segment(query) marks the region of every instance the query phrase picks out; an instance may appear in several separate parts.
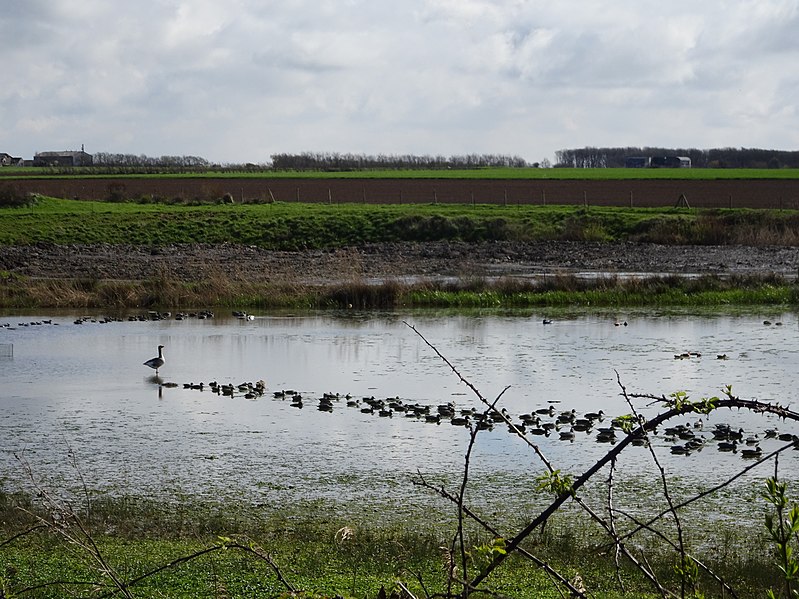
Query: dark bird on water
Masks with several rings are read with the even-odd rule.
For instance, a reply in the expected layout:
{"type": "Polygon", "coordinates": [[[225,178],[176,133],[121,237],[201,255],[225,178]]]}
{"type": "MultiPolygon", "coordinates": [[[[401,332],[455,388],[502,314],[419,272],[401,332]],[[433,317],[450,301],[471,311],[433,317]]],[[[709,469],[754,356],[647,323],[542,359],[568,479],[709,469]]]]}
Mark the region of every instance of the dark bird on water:
{"type": "Polygon", "coordinates": [[[158,345],[158,356],[150,359],[144,362],[144,365],[154,369],[156,371],[156,375],[158,375],[158,369],[164,365],[165,361],[163,355],[163,345],[158,345]]]}

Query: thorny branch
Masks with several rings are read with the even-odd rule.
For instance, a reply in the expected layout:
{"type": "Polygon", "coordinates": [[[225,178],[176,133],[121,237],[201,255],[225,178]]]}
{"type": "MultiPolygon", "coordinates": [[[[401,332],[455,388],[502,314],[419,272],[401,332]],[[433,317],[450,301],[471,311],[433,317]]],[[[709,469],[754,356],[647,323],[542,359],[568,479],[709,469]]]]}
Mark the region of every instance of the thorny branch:
{"type": "MultiPolygon", "coordinates": [[[[560,494],[553,503],[530,522],[505,545],[506,552],[496,554],[490,564],[464,587],[467,596],[470,589],[475,589],[512,553],[521,551],[520,543],[554,514],[568,498],[573,498],[590,514],[593,519],[602,525],[614,541],[617,551],[622,551],[650,580],[664,597],[670,594],[657,580],[650,566],[635,559],[624,546],[624,539],[630,537],[633,533],[620,537],[616,534],[613,522],[613,513],[624,513],[612,507],[612,489],[609,496],[610,523],[606,522],[587,507],[576,493],[601,469],[609,463],[613,464],[618,456],[632,441],[635,437],[653,432],[662,424],[677,416],[698,412],[697,406],[690,403],[679,404],[671,401],[664,396],[628,394],[619,381],[624,396],[631,408],[639,425],[573,482],[570,489],[560,494]],[[665,405],[669,408],[647,422],[637,414],[630,398],[647,398],[665,405]]],[[[650,452],[661,473],[664,492],[669,507],[654,520],[671,513],[677,526],[678,538],[676,545],[679,549],[683,570],[689,560],[703,569],[723,585],[733,597],[732,589],[715,574],[693,558],[688,557],[685,549],[681,526],[677,510],[685,505],[707,495],[712,491],[705,492],[679,505],[675,504],[670,495],[666,474],[650,445],[650,452]]],[[[477,398],[493,412],[500,414],[512,430],[532,448],[551,473],[554,469],[536,444],[530,442],[523,433],[510,422],[506,415],[485,399],[476,387],[463,377],[454,365],[413,326],[405,323],[447,364],[456,376],[473,391],[477,398]]],[[[753,400],[744,400],[734,396],[728,391],[726,399],[716,399],[711,410],[727,407],[745,409],[754,413],[770,413],[784,419],[799,421],[799,414],[781,406],[753,400]]],[[[463,503],[443,489],[436,490],[439,494],[457,504],[459,510],[492,532],[493,528],[468,510],[463,503]]],[[[685,596],[685,577],[682,578],[681,596],[685,596]]],[[[769,459],[783,448],[761,460],[769,459]]],[[[724,483],[728,484],[744,472],[724,483]]],[[[424,486],[434,489],[422,479],[424,486]]]]}

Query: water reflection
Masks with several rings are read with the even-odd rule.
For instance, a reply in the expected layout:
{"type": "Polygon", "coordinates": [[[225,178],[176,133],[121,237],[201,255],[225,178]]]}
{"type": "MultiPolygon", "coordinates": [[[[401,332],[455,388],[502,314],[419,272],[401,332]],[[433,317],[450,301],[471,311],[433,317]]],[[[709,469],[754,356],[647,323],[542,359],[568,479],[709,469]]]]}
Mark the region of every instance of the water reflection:
{"type": "MultiPolygon", "coordinates": [[[[620,393],[616,374],[632,393],[666,394],[682,389],[694,398],[716,395],[729,383],[740,397],[791,403],[785,389],[797,388],[797,318],[791,314],[684,314],[648,312],[602,313],[552,313],[553,324],[542,326],[542,313],[451,315],[434,313],[263,315],[249,321],[222,317],[206,320],[74,324],[75,315],[45,316],[54,326],[0,328],[0,343],[13,345],[13,357],[0,361],[4,391],[0,403],[0,478],[9,486],[25,484],[14,454],[23,454],[38,474],[54,483],[69,480],[66,457],[72,450],[84,473],[97,487],[157,494],[187,493],[230,494],[262,501],[275,490],[305,498],[340,495],[342,481],[360,480],[366,488],[346,493],[374,493],[378,486],[396,492],[417,469],[443,475],[458,474],[468,433],[463,427],[430,424],[398,414],[383,419],[335,401],[332,412],[318,412],[315,399],[328,392],[344,397],[400,397],[404,402],[442,403],[453,401],[459,408],[480,407],[474,394],[405,322],[412,324],[490,401],[503,392],[502,403],[513,417],[550,405],[580,414],[601,409],[610,415],[630,412],[620,393]],[[267,380],[268,393],[256,400],[185,388],[183,383],[235,384],[267,380]],[[142,363],[157,345],[165,345],[170,360],[154,376],[142,363]],[[272,392],[293,389],[307,398],[302,411],[272,392]],[[684,352],[701,353],[701,357],[674,359],[684,352]],[[767,318],[784,326],[764,326],[767,318]]],[[[528,449],[500,425],[480,436],[473,464],[474,477],[487,480],[504,473],[524,486],[541,468],[528,449]]],[[[574,443],[561,441],[558,434],[535,438],[551,462],[566,471],[579,472],[608,449],[589,435],[577,432],[574,443]]],[[[668,456],[669,440],[658,437],[668,470],[709,480],[722,475],[723,467],[740,464],[740,455],[719,454],[709,443],[689,457],[668,456]]],[[[789,429],[789,425],[767,416],[725,413],[712,416],[705,426],[727,419],[755,434],[770,427],[789,429]]],[[[631,448],[624,457],[629,472],[649,467],[646,448],[631,448]]],[[[644,403],[636,407],[646,414],[657,409],[644,403]]]]}

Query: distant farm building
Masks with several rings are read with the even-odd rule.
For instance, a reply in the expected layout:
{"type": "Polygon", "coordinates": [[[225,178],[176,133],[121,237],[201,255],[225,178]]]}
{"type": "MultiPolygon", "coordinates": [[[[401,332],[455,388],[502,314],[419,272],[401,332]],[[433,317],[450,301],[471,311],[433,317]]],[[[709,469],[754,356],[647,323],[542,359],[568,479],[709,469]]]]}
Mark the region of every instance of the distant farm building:
{"type": "Polygon", "coordinates": [[[82,149],[79,151],[43,152],[34,154],[33,166],[45,167],[52,166],[72,167],[85,166],[91,166],[93,163],[93,156],[87,153],[82,149]]]}
{"type": "Polygon", "coordinates": [[[659,156],[651,158],[650,166],[654,168],[691,168],[691,159],[687,157],[669,156],[659,156]]]}
{"type": "Polygon", "coordinates": [[[629,157],[625,158],[625,168],[691,168],[691,160],[689,157],[669,156],[655,156],[651,157],[629,157]]]}
{"type": "Polygon", "coordinates": [[[647,157],[625,157],[625,168],[647,168],[650,166],[651,158],[647,157]]]}
{"type": "Polygon", "coordinates": [[[18,166],[22,165],[23,161],[22,157],[14,157],[6,153],[0,153],[0,166],[18,166]]]}

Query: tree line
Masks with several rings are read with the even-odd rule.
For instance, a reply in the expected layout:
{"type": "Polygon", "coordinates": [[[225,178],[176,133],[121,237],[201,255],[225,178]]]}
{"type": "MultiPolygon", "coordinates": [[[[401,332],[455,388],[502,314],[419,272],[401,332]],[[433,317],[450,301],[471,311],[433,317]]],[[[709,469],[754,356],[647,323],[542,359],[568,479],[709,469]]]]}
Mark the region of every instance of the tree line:
{"type": "Polygon", "coordinates": [[[204,158],[197,156],[172,156],[166,155],[158,157],[152,157],[144,155],[138,155],[118,153],[98,152],[93,155],[93,162],[94,166],[127,167],[172,168],[181,168],[204,169],[210,167],[211,163],[204,158]]]}
{"type": "Polygon", "coordinates": [[[579,149],[563,149],[555,153],[556,167],[571,168],[616,168],[625,166],[625,159],[629,157],[650,157],[681,156],[690,158],[693,168],[799,168],[799,151],[787,151],[750,148],[720,148],[703,150],[694,148],[688,149],[681,148],[645,147],[586,147],[579,149]]]}
{"type": "Polygon", "coordinates": [[[491,154],[471,154],[458,156],[398,154],[394,155],[368,155],[362,154],[318,152],[305,152],[297,154],[281,153],[271,155],[272,167],[277,170],[330,170],[334,171],[359,170],[439,169],[469,169],[489,167],[516,167],[520,168],[529,166],[522,157],[491,154]]]}
{"type": "MultiPolygon", "coordinates": [[[[211,168],[226,170],[260,170],[270,167],[275,170],[314,171],[401,170],[426,169],[434,170],[452,169],[550,167],[549,161],[530,163],[518,156],[497,154],[436,155],[386,154],[374,155],[328,152],[279,153],[271,155],[271,164],[213,164],[203,157],[190,155],[178,156],[166,155],[157,157],[121,153],[99,152],[93,155],[93,166],[129,169],[180,169],[205,170],[211,168]]],[[[694,168],[799,168],[799,151],[772,150],[753,148],[718,148],[712,149],[645,147],[590,147],[558,150],[555,154],[555,168],[619,168],[625,166],[625,159],[631,157],[653,157],[680,156],[689,157],[694,168]]]]}

